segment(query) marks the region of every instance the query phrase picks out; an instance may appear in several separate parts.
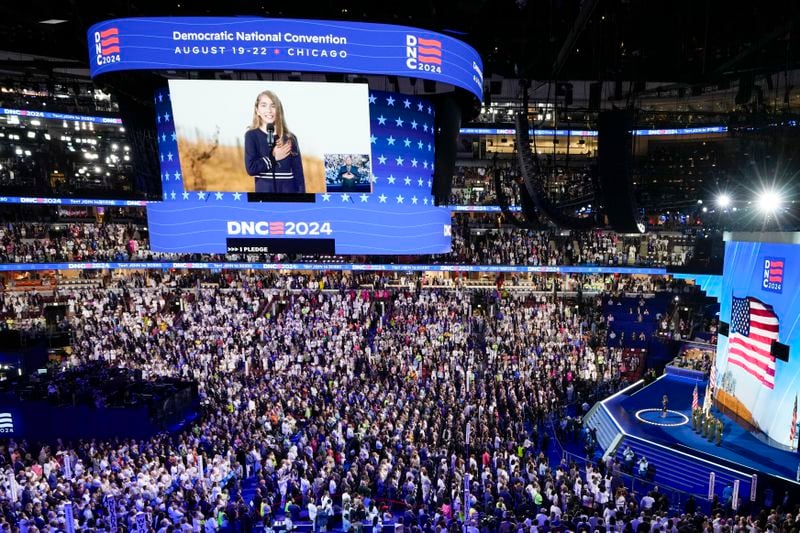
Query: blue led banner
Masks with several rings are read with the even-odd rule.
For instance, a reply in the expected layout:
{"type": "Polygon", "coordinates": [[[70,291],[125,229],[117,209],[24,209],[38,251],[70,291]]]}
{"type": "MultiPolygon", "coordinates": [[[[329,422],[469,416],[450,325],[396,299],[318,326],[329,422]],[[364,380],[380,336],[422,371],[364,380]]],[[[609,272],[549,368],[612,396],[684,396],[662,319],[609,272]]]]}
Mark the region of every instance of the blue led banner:
{"type": "MultiPolygon", "coordinates": [[[[705,127],[683,128],[653,129],[638,129],[631,132],[638,136],[663,136],[713,134],[726,133],[728,130],[727,126],[709,126],[705,127]]],[[[548,129],[530,129],[528,134],[539,136],[552,136],[595,137],[599,136],[597,130],[568,130],[560,129],[556,130],[548,129]]],[[[517,131],[513,128],[491,128],[467,127],[460,129],[460,134],[465,135],[515,135],[517,131]]]]}
{"type": "Polygon", "coordinates": [[[94,24],[87,33],[91,77],[116,71],[137,70],[194,70],[198,69],[295,71],[388,75],[427,79],[463,88],[482,100],[483,70],[481,57],[472,47],[454,38],[435,32],[404,26],[351,22],[239,17],[167,17],[114,19],[94,24]]]}
{"type": "Polygon", "coordinates": [[[84,263],[34,263],[0,264],[0,272],[54,270],[100,270],[117,269],[140,270],[201,269],[266,270],[358,271],[444,272],[531,273],[592,274],[624,274],[647,275],[664,275],[668,272],[663,268],[646,268],[603,266],[526,266],[504,265],[435,265],[413,264],[367,264],[287,263],[213,262],[110,262],[84,263]]]}
{"type": "Polygon", "coordinates": [[[27,204],[50,205],[67,205],[90,206],[138,207],[139,206],[145,206],[149,203],[144,200],[99,199],[67,198],[26,197],[12,196],[0,196],[0,204],[27,204]]]}
{"type": "Polygon", "coordinates": [[[25,110],[6,108],[0,108],[0,115],[13,115],[30,118],[40,118],[50,120],[62,120],[82,122],[88,122],[106,124],[122,125],[122,119],[115,117],[104,117],[43,111],[25,110]]]}

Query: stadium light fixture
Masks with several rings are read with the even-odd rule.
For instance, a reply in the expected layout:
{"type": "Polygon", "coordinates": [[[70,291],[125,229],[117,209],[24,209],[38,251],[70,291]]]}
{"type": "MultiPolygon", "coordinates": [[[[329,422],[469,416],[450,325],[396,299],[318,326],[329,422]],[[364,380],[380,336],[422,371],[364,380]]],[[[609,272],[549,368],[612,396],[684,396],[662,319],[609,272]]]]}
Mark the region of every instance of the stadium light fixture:
{"type": "Polygon", "coordinates": [[[773,189],[766,189],[759,193],[756,199],[756,205],[757,209],[766,215],[776,212],[781,206],[783,199],[779,193],[773,189]]]}
{"type": "Polygon", "coordinates": [[[728,208],[732,204],[732,199],[730,195],[726,193],[720,193],[716,198],[716,204],[719,208],[724,209],[728,208]]]}

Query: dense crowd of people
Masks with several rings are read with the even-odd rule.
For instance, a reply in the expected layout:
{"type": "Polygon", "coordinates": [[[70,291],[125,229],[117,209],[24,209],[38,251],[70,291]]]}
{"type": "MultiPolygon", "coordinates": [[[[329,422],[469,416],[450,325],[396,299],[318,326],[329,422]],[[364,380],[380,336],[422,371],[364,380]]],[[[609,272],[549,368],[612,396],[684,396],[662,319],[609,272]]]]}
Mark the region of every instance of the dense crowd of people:
{"type": "MultiPolygon", "coordinates": [[[[107,496],[114,496],[113,514],[118,530],[136,530],[137,515],[149,531],[249,531],[280,516],[286,527],[306,516],[323,530],[336,519],[337,528],[358,530],[390,519],[416,531],[457,530],[465,523],[470,531],[713,531],[730,513],[721,506],[715,519],[688,508],[676,515],[663,493],[633,494],[625,483],[618,463],[612,460],[583,468],[552,459],[548,422],[568,405],[586,406],[621,386],[619,352],[605,349],[604,294],[578,304],[549,293],[392,288],[380,274],[355,275],[339,272],[313,275],[171,274],[118,278],[109,288],[58,290],[54,297],[67,305],[74,340],[71,352],[60,365],[77,375],[89,364],[140,370],[145,379],[168,376],[197,382],[202,404],[202,414],[180,432],[159,434],[149,439],[37,443],[18,438],[0,443],[0,527],[5,531],[64,531],[64,502],[72,502],[76,531],[108,531],[111,520],[107,496]],[[469,511],[464,506],[465,476],[469,475],[469,511]],[[464,431],[468,421],[473,431],[467,444],[464,431]]],[[[766,514],[758,518],[762,527],[792,518],[766,514]]],[[[15,310],[15,295],[3,302],[6,312],[15,310]]]]}
{"type": "MultiPolygon", "coordinates": [[[[577,264],[643,266],[683,265],[690,259],[694,240],[691,235],[665,233],[640,236],[625,236],[608,231],[562,232],[553,230],[529,231],[503,225],[484,217],[454,217],[452,249],[451,253],[417,257],[418,262],[431,263],[538,265],[573,265],[577,264]]],[[[131,223],[76,223],[14,222],[0,226],[0,262],[9,263],[152,260],[159,261],[203,260],[212,261],[264,261],[271,262],[294,261],[298,258],[283,255],[201,254],[179,254],[150,251],[147,231],[144,226],[131,223]]],[[[387,263],[387,256],[358,257],[358,262],[387,263]]],[[[325,258],[303,257],[305,262],[320,262],[325,258]]],[[[347,258],[338,256],[330,259],[339,262],[347,258]]]]}

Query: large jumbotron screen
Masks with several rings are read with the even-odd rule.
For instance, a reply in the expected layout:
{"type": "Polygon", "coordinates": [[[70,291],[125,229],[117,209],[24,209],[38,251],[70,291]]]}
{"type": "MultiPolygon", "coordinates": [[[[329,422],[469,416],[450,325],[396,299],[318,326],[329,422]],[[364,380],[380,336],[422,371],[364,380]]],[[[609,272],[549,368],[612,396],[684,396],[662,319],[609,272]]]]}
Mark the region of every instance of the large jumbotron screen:
{"type": "MultiPolygon", "coordinates": [[[[366,85],[304,82],[179,80],[155,95],[156,118],[164,202],[147,204],[151,246],[155,251],[218,253],[430,254],[447,252],[450,248],[450,210],[434,206],[431,193],[434,159],[434,109],[431,101],[421,96],[368,90],[366,85]],[[268,142],[256,105],[267,94],[272,105],[279,103],[282,122],[268,142]],[[272,153],[272,168],[268,167],[269,147],[275,145],[282,130],[290,132],[284,154],[272,153]],[[278,159],[295,162],[276,165],[278,159]]],[[[263,115],[274,123],[275,116],[263,115]]]]}
{"type": "Polygon", "coordinates": [[[800,245],[748,242],[727,242],[726,246],[720,316],[720,320],[729,324],[728,336],[719,335],[716,368],[716,401],[765,434],[778,446],[795,447],[798,443],[790,441],[791,429],[800,391],[800,278],[797,274],[800,263],[800,245]]]}

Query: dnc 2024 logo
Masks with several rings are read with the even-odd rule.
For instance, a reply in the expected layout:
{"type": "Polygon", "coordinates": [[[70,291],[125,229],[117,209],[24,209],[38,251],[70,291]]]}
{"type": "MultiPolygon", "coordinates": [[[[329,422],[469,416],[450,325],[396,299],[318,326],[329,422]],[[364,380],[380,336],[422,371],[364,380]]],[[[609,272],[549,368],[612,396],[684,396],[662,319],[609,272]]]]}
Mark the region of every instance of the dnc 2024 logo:
{"type": "Polygon", "coordinates": [[[777,293],[782,293],[784,274],[785,258],[765,257],[763,261],[762,278],[762,289],[766,291],[777,293]]]}
{"type": "Polygon", "coordinates": [[[119,31],[117,27],[112,27],[102,31],[97,31],[94,33],[95,55],[95,61],[98,66],[119,62],[120,60],[120,46],[119,31]]]}
{"type": "Polygon", "coordinates": [[[410,34],[406,34],[406,65],[409,70],[437,73],[441,74],[442,70],[442,42],[436,39],[427,39],[410,34]]]}
{"type": "Polygon", "coordinates": [[[14,433],[13,418],[11,413],[0,413],[0,434],[7,433],[14,433]]]}

